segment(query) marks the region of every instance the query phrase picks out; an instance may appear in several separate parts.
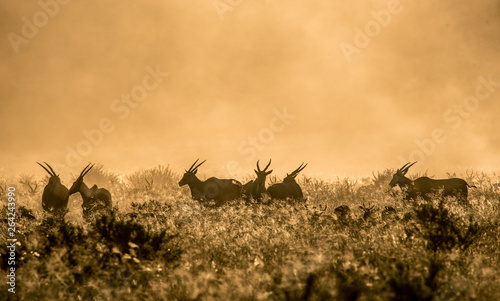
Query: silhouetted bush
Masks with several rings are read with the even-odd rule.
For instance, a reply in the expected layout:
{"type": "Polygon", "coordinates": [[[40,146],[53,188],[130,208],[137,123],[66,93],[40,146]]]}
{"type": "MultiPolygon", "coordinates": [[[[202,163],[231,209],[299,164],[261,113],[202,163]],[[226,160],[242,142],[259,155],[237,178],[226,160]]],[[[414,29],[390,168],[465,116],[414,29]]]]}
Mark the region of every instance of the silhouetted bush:
{"type": "Polygon", "coordinates": [[[479,236],[481,228],[478,224],[473,222],[472,216],[470,217],[468,226],[461,225],[460,221],[445,207],[445,201],[442,199],[437,207],[431,202],[424,203],[415,208],[416,218],[421,227],[421,233],[428,244],[427,246],[434,252],[441,251],[449,251],[456,247],[458,247],[465,251],[479,236]],[[461,228],[466,228],[466,231],[461,231],[461,228]]]}
{"type": "Polygon", "coordinates": [[[145,229],[143,225],[131,220],[124,221],[115,219],[117,218],[113,215],[109,216],[101,216],[95,223],[95,228],[101,242],[107,246],[111,251],[116,245],[120,252],[129,254],[138,259],[152,260],[159,254],[168,262],[174,262],[179,259],[181,252],[180,248],[176,246],[174,241],[179,236],[175,235],[167,235],[165,229],[159,233],[153,233],[145,229]],[[172,243],[170,247],[170,251],[166,252],[161,248],[163,243],[167,244],[172,243]]]}

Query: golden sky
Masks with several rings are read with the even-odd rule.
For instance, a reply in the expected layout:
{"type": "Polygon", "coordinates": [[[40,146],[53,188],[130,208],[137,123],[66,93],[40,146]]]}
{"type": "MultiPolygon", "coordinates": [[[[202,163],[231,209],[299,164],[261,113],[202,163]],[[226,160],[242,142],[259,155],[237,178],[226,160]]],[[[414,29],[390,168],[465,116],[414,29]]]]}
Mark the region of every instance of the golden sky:
{"type": "Polygon", "coordinates": [[[500,0],[459,1],[455,0],[289,1],[267,0],[254,1],[238,0],[204,1],[185,0],[141,1],[120,0],[88,1],[67,0],[17,1],[0,0],[0,31],[4,41],[1,45],[0,86],[2,93],[0,116],[0,173],[43,172],[35,162],[46,161],[61,172],[78,173],[89,161],[102,163],[107,168],[120,173],[163,164],[180,173],[199,158],[208,160],[200,170],[221,177],[251,174],[257,160],[273,160],[272,168],[279,177],[308,161],[305,175],[329,176],[333,175],[370,176],[372,171],[398,167],[412,159],[421,161],[411,169],[439,176],[468,169],[497,171],[500,163],[500,136],[498,118],[500,111],[500,0]]]}

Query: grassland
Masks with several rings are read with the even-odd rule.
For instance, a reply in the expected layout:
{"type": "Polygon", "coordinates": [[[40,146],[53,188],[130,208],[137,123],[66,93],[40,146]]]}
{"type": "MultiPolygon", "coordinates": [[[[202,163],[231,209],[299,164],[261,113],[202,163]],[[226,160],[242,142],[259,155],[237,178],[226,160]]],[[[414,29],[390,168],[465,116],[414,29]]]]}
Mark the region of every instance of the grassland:
{"type": "MultiPolygon", "coordinates": [[[[41,192],[47,180],[25,175],[12,179],[0,179],[0,185],[4,191],[8,185],[16,185],[17,196],[16,294],[8,293],[5,278],[0,285],[0,299],[25,300],[500,300],[500,196],[495,177],[477,173],[467,176],[466,180],[479,188],[470,190],[470,207],[459,206],[453,199],[427,201],[403,201],[400,192],[387,190],[392,172],[387,170],[370,178],[357,180],[339,179],[332,181],[303,177],[298,180],[308,200],[305,204],[265,199],[261,202],[237,200],[222,206],[205,205],[191,199],[188,190],[176,186],[180,176],[163,167],[137,172],[122,179],[100,167],[87,174],[86,181],[108,188],[113,194],[114,212],[112,216],[97,217],[89,224],[82,219],[80,195],[70,197],[69,212],[63,220],[48,216],[41,208],[41,192]],[[341,205],[349,205],[352,214],[338,218],[333,209],[341,205]],[[377,210],[367,215],[358,207],[364,203],[374,205],[377,210]],[[396,211],[387,210],[386,206],[392,206],[396,211]]],[[[0,247],[2,258],[1,275],[7,275],[7,245],[4,241],[0,247]]],[[[2,206],[0,235],[7,236],[6,206],[2,206]]],[[[273,177],[272,182],[281,180],[273,177]]]]}

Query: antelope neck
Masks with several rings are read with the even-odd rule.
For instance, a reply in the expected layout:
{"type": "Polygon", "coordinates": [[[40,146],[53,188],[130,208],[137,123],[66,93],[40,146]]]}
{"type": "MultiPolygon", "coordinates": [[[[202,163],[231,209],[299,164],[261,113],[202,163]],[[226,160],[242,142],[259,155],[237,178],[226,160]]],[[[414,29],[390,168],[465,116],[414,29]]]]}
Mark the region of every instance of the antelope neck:
{"type": "Polygon", "coordinates": [[[90,190],[87,185],[83,182],[82,183],[80,186],[79,191],[82,197],[85,198],[91,197],[91,193],[90,190]]]}
{"type": "Polygon", "coordinates": [[[193,180],[189,183],[188,184],[188,185],[190,188],[191,189],[195,188],[199,190],[201,193],[203,190],[203,182],[200,180],[195,176],[193,180]]]}
{"type": "Polygon", "coordinates": [[[413,184],[413,181],[410,179],[406,177],[403,177],[402,184],[399,186],[409,186],[413,184]]]}

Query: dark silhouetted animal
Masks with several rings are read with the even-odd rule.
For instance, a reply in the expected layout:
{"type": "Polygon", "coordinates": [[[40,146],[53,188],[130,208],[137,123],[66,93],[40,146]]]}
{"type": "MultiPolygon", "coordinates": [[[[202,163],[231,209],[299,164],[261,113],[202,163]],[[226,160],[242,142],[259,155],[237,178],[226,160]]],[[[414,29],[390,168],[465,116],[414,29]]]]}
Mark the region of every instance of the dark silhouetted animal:
{"type": "Polygon", "coordinates": [[[43,209],[47,212],[56,214],[60,215],[64,215],[67,210],[68,201],[69,197],[69,192],[67,188],[62,184],[59,177],[50,166],[48,163],[44,162],[48,168],[37,162],[44,170],[48,172],[50,176],[48,184],[45,187],[42,196],[42,205],[43,209]]]}
{"type": "Polygon", "coordinates": [[[286,176],[282,182],[283,183],[272,184],[267,190],[268,194],[274,199],[281,199],[283,200],[287,198],[297,200],[304,200],[303,194],[301,188],[296,181],[295,178],[307,165],[302,163],[296,170],[286,176]]]}
{"type": "Polygon", "coordinates": [[[192,198],[199,201],[204,201],[215,200],[217,205],[221,205],[226,202],[241,197],[242,193],[242,185],[240,182],[233,179],[219,179],[215,177],[212,177],[204,181],[199,180],[196,175],[198,167],[203,164],[206,160],[195,166],[199,159],[198,159],[185,173],[179,183],[181,187],[187,184],[191,190],[192,198]]]}
{"type": "Polygon", "coordinates": [[[88,220],[91,216],[97,213],[103,213],[107,214],[111,213],[112,209],[112,205],[111,194],[107,189],[103,188],[98,188],[97,185],[93,185],[90,189],[88,187],[83,181],[84,176],[95,166],[89,163],[83,170],[79,176],[73,184],[69,191],[69,195],[79,192],[83,200],[82,206],[84,218],[88,220]]]}
{"type": "Polygon", "coordinates": [[[310,213],[309,220],[312,222],[318,222],[321,217],[325,216],[327,216],[323,214],[327,211],[328,205],[326,205],[323,207],[320,203],[319,208],[318,210],[316,206],[312,206],[310,209],[308,205],[304,205],[304,208],[307,209],[310,213]]]}
{"type": "Polygon", "coordinates": [[[362,219],[365,221],[372,221],[374,218],[374,213],[376,212],[375,205],[371,205],[369,202],[367,207],[364,203],[358,207],[363,211],[363,215],[362,219]]]}
{"type": "Polygon", "coordinates": [[[340,221],[347,221],[351,219],[351,211],[348,205],[342,205],[340,206],[339,206],[334,209],[334,213],[340,221]]]}
{"type": "Polygon", "coordinates": [[[383,211],[381,213],[382,218],[385,219],[397,218],[397,212],[394,207],[390,206],[385,206],[383,211]]]}
{"type": "Polygon", "coordinates": [[[271,174],[273,170],[267,171],[271,163],[271,159],[266,167],[262,170],[260,170],[259,161],[257,161],[257,169],[253,169],[257,176],[257,179],[250,181],[243,186],[243,193],[245,196],[254,198],[256,200],[261,200],[262,196],[266,191],[265,183],[267,175],[271,174]]]}
{"type": "Polygon", "coordinates": [[[468,187],[472,187],[475,188],[475,186],[467,184],[465,180],[459,178],[441,179],[432,179],[428,177],[422,177],[412,180],[406,177],[405,176],[409,168],[417,162],[405,164],[402,168],[397,170],[389,184],[391,187],[398,186],[405,192],[405,199],[416,199],[418,196],[428,200],[432,195],[441,191],[443,196],[453,196],[463,203],[467,203],[468,193],[468,187]]]}

